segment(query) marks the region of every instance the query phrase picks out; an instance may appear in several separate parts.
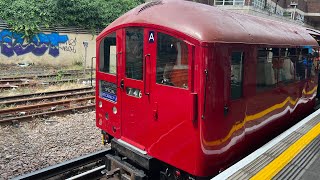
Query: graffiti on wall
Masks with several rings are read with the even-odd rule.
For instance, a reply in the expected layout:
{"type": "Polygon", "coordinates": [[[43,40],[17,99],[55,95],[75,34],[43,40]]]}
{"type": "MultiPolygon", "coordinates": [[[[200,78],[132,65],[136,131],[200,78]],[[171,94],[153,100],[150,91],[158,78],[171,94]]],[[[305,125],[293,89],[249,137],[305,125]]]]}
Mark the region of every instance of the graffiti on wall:
{"type": "Polygon", "coordinates": [[[77,40],[76,38],[74,39],[70,39],[62,45],[61,44],[59,48],[62,50],[67,52],[76,53],[76,48],[75,48],[77,44],[77,40]]]}
{"type": "Polygon", "coordinates": [[[10,57],[16,54],[18,56],[30,53],[32,53],[35,55],[40,56],[46,53],[49,48],[49,54],[54,57],[57,57],[59,54],[59,44],[61,43],[65,43],[69,40],[67,35],[59,35],[59,33],[51,32],[53,33],[49,34],[40,33],[34,36],[27,42],[24,41],[23,34],[17,33],[15,33],[9,30],[2,30],[0,33],[0,44],[1,54],[6,55],[4,56],[10,57]]]}

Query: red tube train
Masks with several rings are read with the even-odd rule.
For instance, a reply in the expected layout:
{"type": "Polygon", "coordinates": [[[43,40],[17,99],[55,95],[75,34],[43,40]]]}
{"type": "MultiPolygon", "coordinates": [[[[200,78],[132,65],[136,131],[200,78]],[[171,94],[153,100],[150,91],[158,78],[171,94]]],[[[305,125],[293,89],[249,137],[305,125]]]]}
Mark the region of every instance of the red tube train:
{"type": "Polygon", "coordinates": [[[187,1],[163,1],[150,2],[139,6],[123,15],[108,26],[97,38],[96,107],[96,126],[102,130],[104,142],[110,142],[114,153],[107,155],[108,174],[111,175],[119,171],[136,178],[163,179],[205,178],[213,176],[247,154],[261,142],[265,142],[290,125],[299,117],[310,112],[316,103],[318,80],[317,70],[319,57],[319,46],[320,32],[315,30],[227,11],[214,7],[187,1]]]}

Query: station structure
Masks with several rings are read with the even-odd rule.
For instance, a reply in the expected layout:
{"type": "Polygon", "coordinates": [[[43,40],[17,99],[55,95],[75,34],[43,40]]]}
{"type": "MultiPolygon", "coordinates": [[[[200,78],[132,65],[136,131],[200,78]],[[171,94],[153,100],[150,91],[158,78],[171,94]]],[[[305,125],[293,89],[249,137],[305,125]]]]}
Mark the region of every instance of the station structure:
{"type": "Polygon", "coordinates": [[[226,9],[230,10],[249,14],[271,19],[285,22],[289,22],[316,29],[320,30],[320,0],[191,0],[197,2],[219,7],[220,8],[226,9]]]}

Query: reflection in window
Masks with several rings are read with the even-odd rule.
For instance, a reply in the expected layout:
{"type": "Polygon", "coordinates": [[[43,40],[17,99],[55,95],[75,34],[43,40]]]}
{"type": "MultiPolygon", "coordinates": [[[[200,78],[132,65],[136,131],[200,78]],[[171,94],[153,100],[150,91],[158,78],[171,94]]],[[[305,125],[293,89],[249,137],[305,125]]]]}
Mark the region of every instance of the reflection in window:
{"type": "Polygon", "coordinates": [[[244,0],[216,0],[215,3],[215,5],[244,5],[244,0]]]}
{"type": "Polygon", "coordinates": [[[243,73],[243,52],[233,52],[231,58],[231,99],[238,99],[242,97],[242,91],[243,73]]]}
{"type": "Polygon", "coordinates": [[[297,50],[298,58],[296,64],[296,76],[297,80],[301,80],[305,79],[311,75],[310,73],[312,68],[312,61],[309,54],[308,55],[309,50],[306,48],[300,49],[302,48],[298,48],[297,50]]]}
{"type": "Polygon", "coordinates": [[[116,74],[116,51],[116,33],[111,33],[113,34],[108,35],[105,39],[101,41],[100,48],[100,62],[99,69],[100,71],[112,74],[116,74]]]}
{"type": "Polygon", "coordinates": [[[272,48],[260,48],[262,49],[258,49],[257,62],[257,87],[257,91],[263,91],[267,89],[273,88],[277,82],[276,78],[277,76],[277,72],[275,63],[276,63],[277,60],[278,59],[273,56],[274,50],[273,52],[272,48]]]}
{"type": "Polygon", "coordinates": [[[265,1],[267,0],[254,0],[253,2],[253,6],[258,8],[261,9],[265,9],[265,4],[266,6],[265,1]]]}
{"type": "Polygon", "coordinates": [[[143,29],[141,28],[127,28],[126,31],[126,77],[138,80],[142,80],[143,76],[143,29]]]}
{"type": "Polygon", "coordinates": [[[295,62],[294,59],[295,59],[291,54],[290,56],[290,51],[292,52],[292,50],[290,50],[289,52],[289,48],[281,48],[280,51],[280,57],[278,60],[278,62],[279,66],[277,67],[279,72],[279,77],[278,81],[281,82],[288,83],[293,81],[294,79],[295,68],[294,63],[295,62]]]}
{"type": "Polygon", "coordinates": [[[156,71],[157,75],[156,80],[158,84],[163,84],[171,86],[179,87],[184,88],[188,88],[188,47],[186,43],[180,40],[168,35],[162,33],[158,33],[157,58],[157,69],[156,71]]]}

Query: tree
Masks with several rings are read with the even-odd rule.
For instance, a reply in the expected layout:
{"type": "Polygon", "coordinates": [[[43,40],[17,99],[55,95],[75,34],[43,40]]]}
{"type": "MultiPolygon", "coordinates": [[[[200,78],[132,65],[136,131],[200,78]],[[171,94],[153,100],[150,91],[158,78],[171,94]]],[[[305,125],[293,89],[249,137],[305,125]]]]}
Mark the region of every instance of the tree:
{"type": "Polygon", "coordinates": [[[12,28],[14,32],[23,33],[25,38],[29,38],[40,31],[40,26],[69,26],[82,27],[82,28],[94,30],[98,28],[104,28],[118,17],[129,10],[144,2],[143,0],[0,0],[0,17],[12,28]]]}
{"type": "Polygon", "coordinates": [[[53,0],[13,0],[15,1],[9,0],[0,0],[0,17],[12,28],[14,32],[22,33],[27,38],[40,31],[40,25],[49,26],[52,22],[54,17],[54,13],[52,12],[52,8],[54,5],[53,0]]]}

